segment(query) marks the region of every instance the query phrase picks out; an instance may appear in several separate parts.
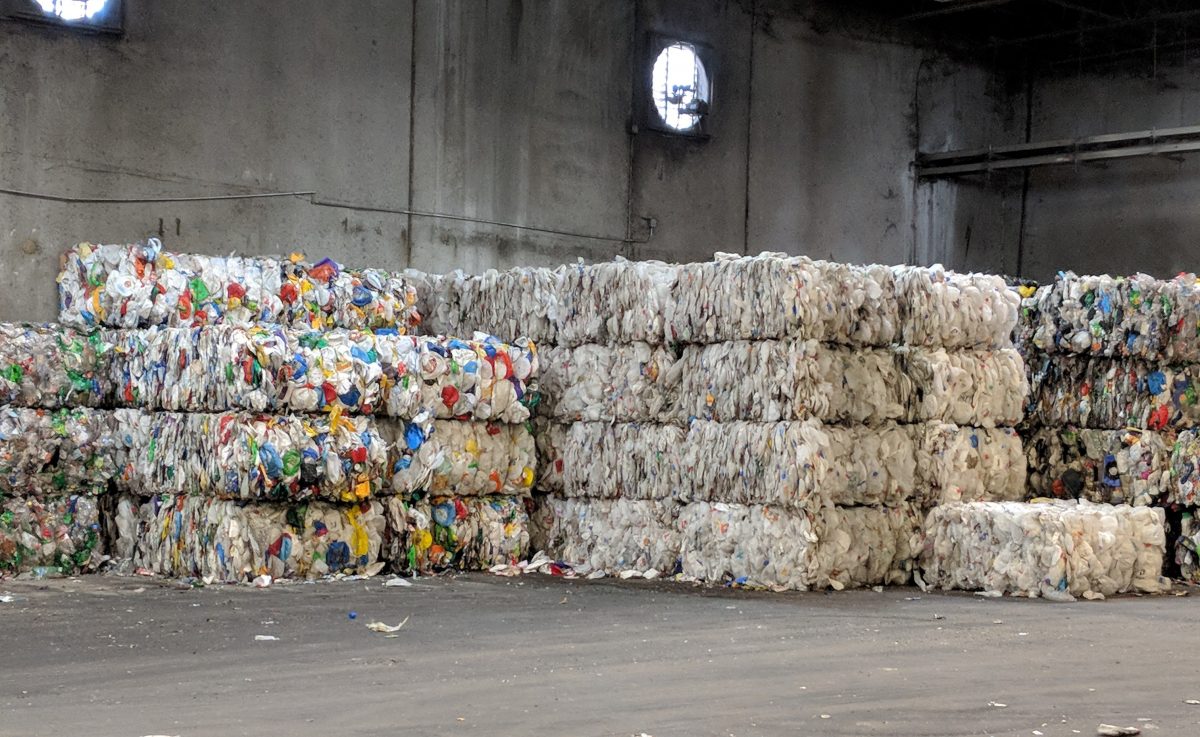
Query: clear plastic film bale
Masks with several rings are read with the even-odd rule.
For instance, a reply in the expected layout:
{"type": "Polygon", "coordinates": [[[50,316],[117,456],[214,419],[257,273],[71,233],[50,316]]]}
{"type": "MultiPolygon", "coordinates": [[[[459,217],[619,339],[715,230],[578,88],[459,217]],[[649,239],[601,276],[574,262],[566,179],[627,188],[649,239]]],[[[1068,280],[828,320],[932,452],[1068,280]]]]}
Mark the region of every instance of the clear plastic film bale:
{"type": "Polygon", "coordinates": [[[390,452],[390,493],[409,496],[419,493],[449,496],[529,495],[536,481],[537,451],[532,430],[529,426],[437,420],[426,429],[414,423],[381,422],[379,427],[390,452]]]}
{"type": "Polygon", "coordinates": [[[95,571],[107,559],[98,505],[95,497],[88,495],[64,495],[44,498],[24,497],[0,497],[0,574],[22,572],[41,567],[55,567],[66,573],[95,571]]]}
{"type": "Polygon", "coordinates": [[[42,497],[69,494],[98,494],[108,492],[109,484],[119,477],[122,456],[111,412],[87,408],[48,410],[0,406],[0,494],[42,497]]]}
{"type": "Polygon", "coordinates": [[[679,506],[671,501],[628,499],[576,499],[553,496],[537,497],[532,526],[539,546],[551,557],[572,567],[580,574],[597,571],[613,574],[632,569],[641,572],[654,570],[661,574],[670,574],[676,571],[680,554],[680,532],[676,522],[679,506]]]}
{"type": "Polygon", "coordinates": [[[524,498],[492,495],[483,497],[434,497],[415,502],[408,509],[408,546],[401,558],[393,562],[393,567],[422,572],[451,568],[459,570],[484,570],[499,564],[514,564],[527,557],[530,544],[529,519],[524,498]]]}
{"type": "Polygon", "coordinates": [[[1193,428],[1200,425],[1200,366],[1193,364],[1179,366],[1122,358],[1076,357],[1036,352],[1030,355],[1031,392],[1027,413],[1031,424],[1050,426],[1077,426],[1107,429],[1133,427],[1152,430],[1193,428]]]}
{"type": "Polygon", "coordinates": [[[1068,499],[1079,498],[1094,502],[1143,506],[1156,504],[1172,495],[1176,485],[1172,480],[1172,443],[1170,438],[1154,431],[1060,428],[1037,429],[1026,440],[1030,492],[1033,496],[1068,499]]]}
{"type": "Polygon", "coordinates": [[[1161,576],[1165,551],[1164,513],[1160,508],[1119,506],[1077,501],[1056,501],[1043,503],[991,502],[945,504],[931,509],[924,523],[925,542],[920,563],[924,582],[941,589],[983,590],[1066,601],[1090,593],[1109,595],[1127,592],[1159,592],[1170,586],[1161,576]]]}
{"type": "Polygon", "coordinates": [[[131,566],[167,576],[193,576],[209,582],[242,582],[266,573],[276,578],[314,578],[330,574],[363,572],[378,566],[387,522],[381,504],[376,501],[347,505],[313,504],[247,504],[208,498],[165,495],[151,498],[138,505],[138,523],[130,525],[139,536],[131,566]]]}
{"type": "Polygon", "coordinates": [[[1015,349],[989,350],[949,351],[939,348],[901,348],[896,352],[903,371],[913,386],[909,416],[912,421],[938,421],[984,427],[1013,426],[1022,422],[1029,385],[1021,355],[1015,349]]]}
{"type": "Polygon", "coordinates": [[[998,501],[1023,499],[1025,494],[1026,468],[1022,439],[1012,428],[986,428],[964,427],[946,423],[928,423],[910,427],[916,437],[918,486],[925,492],[924,505],[963,501],[998,501]]]}
{"type": "Polygon", "coordinates": [[[572,348],[546,348],[541,352],[539,388],[541,396],[542,415],[563,422],[590,421],[667,421],[673,418],[679,373],[675,354],[669,349],[644,343],[617,345],[588,344],[572,348]]]}
{"type": "Polygon", "coordinates": [[[85,332],[55,325],[33,325],[0,323],[0,403],[32,407],[103,406],[111,401],[113,388],[109,376],[112,357],[109,333],[103,331],[85,332]]]}
{"type": "Polygon", "coordinates": [[[940,264],[930,267],[898,266],[893,269],[901,323],[899,342],[914,346],[949,348],[976,348],[983,349],[1012,347],[1011,335],[1017,323],[1021,297],[1009,288],[1001,276],[946,271],[940,264]]]}
{"type": "Polygon", "coordinates": [[[917,558],[921,550],[921,516],[912,504],[901,504],[894,506],[825,507],[815,512],[813,526],[818,539],[809,576],[816,586],[839,588],[872,585],[904,585],[910,582],[917,558]]]}

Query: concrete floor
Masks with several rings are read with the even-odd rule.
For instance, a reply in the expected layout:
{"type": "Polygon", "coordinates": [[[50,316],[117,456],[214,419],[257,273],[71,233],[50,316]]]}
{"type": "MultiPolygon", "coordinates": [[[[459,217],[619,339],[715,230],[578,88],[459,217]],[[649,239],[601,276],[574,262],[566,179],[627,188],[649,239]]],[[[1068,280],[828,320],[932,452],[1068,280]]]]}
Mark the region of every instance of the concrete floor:
{"type": "Polygon", "coordinates": [[[923,593],[915,589],[783,595],[698,589],[665,583],[565,580],[536,576],[514,579],[472,575],[421,580],[409,588],[383,588],[381,580],[253,588],[221,586],[184,591],[157,579],[96,577],[42,582],[0,582],[17,601],[0,604],[0,736],[287,735],[680,735],[1093,735],[1101,722],[1140,727],[1144,735],[1200,734],[1200,707],[1183,702],[1200,698],[1200,601],[1172,596],[1070,604],[923,593]],[[364,624],[377,620],[393,624],[410,619],[395,638],[369,631],[364,624]],[[254,641],[262,633],[279,641],[254,641]]]}

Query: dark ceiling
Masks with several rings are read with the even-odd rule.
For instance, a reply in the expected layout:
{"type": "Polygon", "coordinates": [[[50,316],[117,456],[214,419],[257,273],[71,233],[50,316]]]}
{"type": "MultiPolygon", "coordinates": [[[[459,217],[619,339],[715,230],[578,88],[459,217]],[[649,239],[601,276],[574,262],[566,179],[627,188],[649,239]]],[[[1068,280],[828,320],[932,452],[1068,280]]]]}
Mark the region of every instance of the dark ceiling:
{"type": "Polygon", "coordinates": [[[1072,67],[1092,69],[1107,67],[1132,68],[1152,73],[1161,65],[1200,61],[1200,1],[1170,0],[880,0],[873,8],[907,31],[931,38],[941,45],[1007,65],[1059,68],[1066,72],[1072,67]]]}

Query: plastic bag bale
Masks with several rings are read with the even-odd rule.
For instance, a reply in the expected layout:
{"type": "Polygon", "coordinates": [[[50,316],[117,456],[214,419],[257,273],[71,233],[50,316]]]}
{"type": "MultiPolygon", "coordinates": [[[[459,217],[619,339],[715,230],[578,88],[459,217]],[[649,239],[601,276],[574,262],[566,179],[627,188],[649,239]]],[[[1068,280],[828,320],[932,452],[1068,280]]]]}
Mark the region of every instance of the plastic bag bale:
{"type": "Polygon", "coordinates": [[[110,482],[118,477],[120,458],[112,415],[107,411],[82,408],[53,410],[10,407],[0,407],[0,494],[42,497],[69,494],[99,494],[107,492],[110,482]]]}
{"type": "Polygon", "coordinates": [[[1026,441],[1030,492],[1035,496],[1061,498],[1080,498],[1099,503],[1126,504],[1137,506],[1153,505],[1172,495],[1175,485],[1172,479],[1172,442],[1161,434],[1152,431],[1063,428],[1044,428],[1033,433],[1026,441]]]}
{"type": "Polygon", "coordinates": [[[529,495],[536,480],[537,452],[531,428],[526,426],[437,420],[425,428],[413,423],[404,424],[393,421],[380,422],[379,427],[386,444],[390,449],[390,493],[399,495],[436,494],[450,496],[529,495]]]}
{"type": "Polygon", "coordinates": [[[669,320],[674,308],[673,287],[679,267],[657,261],[634,261],[618,258],[612,261],[593,264],[578,263],[564,267],[556,274],[555,297],[557,332],[554,344],[571,347],[594,343],[622,343],[645,342],[656,344],[668,342],[669,320]]]}
{"type": "Polygon", "coordinates": [[[828,586],[836,589],[874,585],[904,585],[909,583],[922,545],[921,518],[915,506],[908,504],[889,506],[825,507],[815,512],[811,526],[818,542],[812,550],[812,558],[807,576],[814,586],[822,588],[828,586]]]}
{"type": "Polygon", "coordinates": [[[573,568],[581,574],[597,571],[611,574],[629,570],[643,572],[654,570],[661,574],[671,574],[677,570],[681,547],[680,532],[676,521],[680,507],[673,501],[626,499],[573,499],[552,495],[537,498],[534,516],[538,537],[544,541],[542,549],[547,555],[573,568]]]}
{"type": "Polygon", "coordinates": [[[963,501],[1016,501],[1024,498],[1027,471],[1022,439],[1012,428],[983,428],[965,427],[944,423],[928,423],[911,427],[917,439],[917,484],[925,493],[923,503],[927,506],[943,503],[963,501]]]}
{"type": "Polygon", "coordinates": [[[668,340],[672,342],[705,344],[741,340],[779,339],[784,337],[826,339],[823,320],[842,305],[820,281],[822,276],[817,264],[809,259],[777,253],[764,253],[757,256],[745,256],[717,253],[712,261],[686,264],[677,267],[668,316],[668,340]]]}
{"type": "Polygon", "coordinates": [[[814,547],[819,543],[809,516],[769,505],[754,505],[696,502],[683,506],[678,522],[681,533],[681,566],[683,575],[702,581],[714,583],[731,582],[746,586],[804,590],[815,584],[810,577],[814,547]]]}
{"type": "Polygon", "coordinates": [[[55,325],[33,325],[0,323],[0,403],[32,407],[55,408],[69,406],[104,406],[112,400],[113,387],[109,378],[112,356],[110,339],[107,331],[82,332],[55,325]]]}
{"type": "Polygon", "coordinates": [[[1191,428],[1200,425],[1200,401],[1197,388],[1200,383],[1200,365],[1175,366],[1124,358],[1078,357],[1037,353],[1030,363],[1031,385],[1028,413],[1030,423],[1051,426],[1071,425],[1102,429],[1119,429],[1130,427],[1154,430],[1191,428]]]}
{"type": "Polygon", "coordinates": [[[899,266],[893,268],[901,322],[900,341],[907,345],[930,347],[986,349],[1012,347],[1011,335],[1017,323],[1020,306],[1020,296],[1010,290],[1002,277],[975,273],[954,273],[935,263],[933,267],[899,266]]]}
{"type": "Polygon", "coordinates": [[[676,358],[672,350],[644,343],[619,345],[585,345],[572,348],[546,348],[541,357],[542,367],[539,384],[544,415],[563,422],[584,421],[652,422],[672,419],[679,375],[676,358]]]}
{"type": "Polygon", "coordinates": [[[1170,585],[1161,576],[1165,547],[1164,512],[1159,508],[1104,505],[1081,501],[1059,501],[1043,503],[987,502],[946,504],[932,509],[924,522],[925,541],[920,563],[924,582],[942,589],[982,590],[1067,601],[1091,592],[1107,595],[1128,592],[1160,592],[1170,585]]]}
{"type": "Polygon", "coordinates": [[[943,349],[903,348],[897,352],[904,373],[912,380],[910,419],[915,422],[936,421],[983,427],[1013,426],[1022,422],[1029,386],[1023,361],[1015,349],[997,350],[948,351],[943,349]]]}
{"type": "Polygon", "coordinates": [[[65,495],[45,498],[17,497],[0,498],[0,572],[7,573],[27,571],[39,567],[56,567],[65,573],[95,571],[106,558],[96,497],[88,495],[65,495]]]}
{"type": "Polygon", "coordinates": [[[646,499],[661,500],[675,497],[680,494],[678,466],[687,431],[679,426],[647,423],[575,423],[568,428],[562,449],[563,491],[569,497],[646,499]]]}
{"type": "Polygon", "coordinates": [[[485,570],[498,564],[514,564],[527,556],[530,542],[528,513],[523,498],[493,495],[484,497],[435,497],[417,502],[410,509],[408,517],[409,537],[412,549],[393,565],[399,568],[407,566],[418,572],[451,568],[461,570],[485,570]]]}

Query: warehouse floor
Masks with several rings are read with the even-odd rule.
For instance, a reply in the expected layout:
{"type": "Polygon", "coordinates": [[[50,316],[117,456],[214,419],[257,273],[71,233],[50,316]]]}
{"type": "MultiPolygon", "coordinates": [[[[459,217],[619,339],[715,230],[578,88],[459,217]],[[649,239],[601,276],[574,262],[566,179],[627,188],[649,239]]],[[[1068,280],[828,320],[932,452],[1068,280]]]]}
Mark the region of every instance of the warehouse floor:
{"type": "Polygon", "coordinates": [[[654,735],[1093,735],[1101,722],[1141,727],[1143,734],[1195,734],[1200,723],[1200,682],[1195,635],[1200,599],[1169,596],[1067,604],[922,593],[915,588],[783,595],[698,589],[666,583],[564,580],[538,576],[510,579],[481,575],[419,580],[409,588],[384,588],[382,580],[253,588],[222,586],[185,590],[158,579],[101,577],[37,582],[0,581],[0,593],[15,597],[0,607],[0,736],[255,735],[654,735]],[[394,624],[408,618],[395,637],[367,630],[367,622],[394,624]]]}

